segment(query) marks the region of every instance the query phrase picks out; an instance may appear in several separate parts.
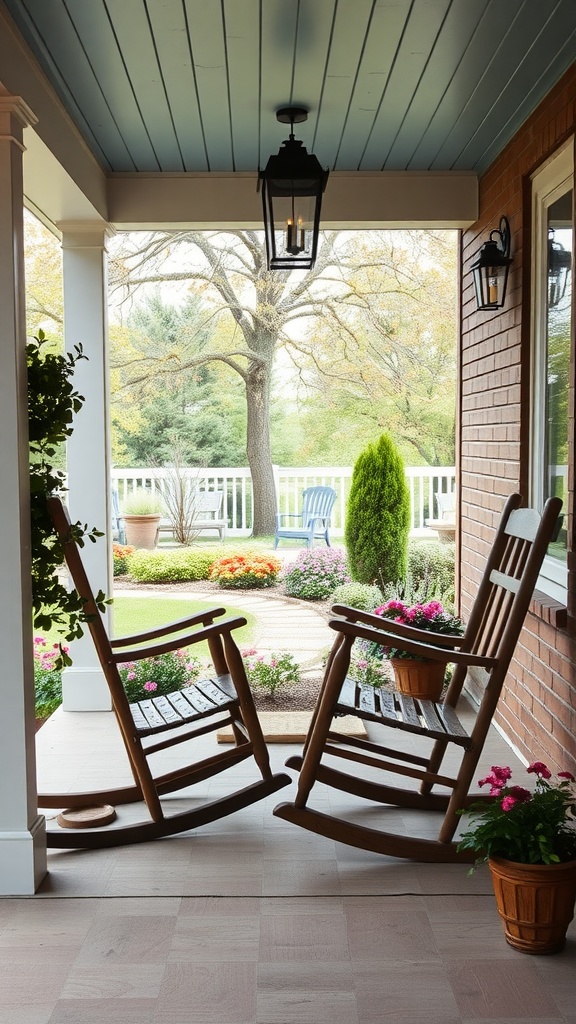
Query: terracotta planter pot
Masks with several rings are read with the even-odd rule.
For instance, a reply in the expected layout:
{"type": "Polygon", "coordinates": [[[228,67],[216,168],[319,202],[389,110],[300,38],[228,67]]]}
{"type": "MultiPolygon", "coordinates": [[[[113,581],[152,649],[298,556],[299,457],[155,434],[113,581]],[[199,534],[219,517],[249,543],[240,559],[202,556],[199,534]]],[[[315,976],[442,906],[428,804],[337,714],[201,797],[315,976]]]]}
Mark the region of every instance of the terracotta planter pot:
{"type": "Polygon", "coordinates": [[[567,928],[573,918],[576,899],[576,861],[550,865],[529,865],[492,857],[489,862],[498,910],[503,922],[506,941],[517,950],[531,954],[550,954],[560,951],[564,947],[567,928]]]}
{"type": "Polygon", "coordinates": [[[415,698],[438,701],[442,692],[446,667],[446,663],[429,660],[418,660],[406,658],[390,660],[394,673],[396,686],[400,692],[415,698]]]}
{"type": "Polygon", "coordinates": [[[137,515],[123,514],[125,526],[127,544],[139,549],[153,549],[157,546],[158,528],[161,518],[160,514],[151,514],[137,515]]]}

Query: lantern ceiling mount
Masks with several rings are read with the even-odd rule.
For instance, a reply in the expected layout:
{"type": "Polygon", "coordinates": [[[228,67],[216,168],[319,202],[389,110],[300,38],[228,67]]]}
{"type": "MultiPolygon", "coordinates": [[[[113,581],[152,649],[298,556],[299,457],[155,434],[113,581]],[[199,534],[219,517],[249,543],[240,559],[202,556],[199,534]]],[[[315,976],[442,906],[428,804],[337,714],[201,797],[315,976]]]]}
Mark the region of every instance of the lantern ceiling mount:
{"type": "Polygon", "coordinates": [[[315,156],[308,153],[301,141],[295,139],[293,131],[294,124],[306,122],[309,113],[304,107],[282,107],[277,110],[276,117],[280,123],[291,124],[290,137],[284,141],[277,155],[270,156],[265,169],[259,172],[259,183],[262,187],[263,214],[267,256],[268,270],[310,270],[314,265],[317,254],[322,196],[329,176],[328,170],[324,170],[315,156]]]}

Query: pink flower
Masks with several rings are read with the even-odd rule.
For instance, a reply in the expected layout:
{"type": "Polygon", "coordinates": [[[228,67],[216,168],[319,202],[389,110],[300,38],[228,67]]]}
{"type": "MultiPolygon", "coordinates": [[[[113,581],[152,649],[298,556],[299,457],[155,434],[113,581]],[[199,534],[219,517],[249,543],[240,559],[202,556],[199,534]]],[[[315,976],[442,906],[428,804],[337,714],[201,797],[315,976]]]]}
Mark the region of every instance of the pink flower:
{"type": "Polygon", "coordinates": [[[552,774],[546,765],[539,761],[535,761],[527,769],[527,773],[534,773],[540,776],[545,779],[550,779],[552,774]]]}
{"type": "Polygon", "coordinates": [[[511,811],[514,807],[518,801],[511,795],[506,795],[503,799],[501,803],[502,810],[506,812],[511,811]]]}
{"type": "Polygon", "coordinates": [[[491,770],[494,775],[499,779],[502,785],[512,777],[512,770],[508,767],[492,766],[491,770]]]}
{"type": "Polygon", "coordinates": [[[522,803],[529,802],[532,798],[531,792],[524,788],[516,785],[510,787],[508,791],[509,795],[513,797],[515,801],[522,803]]]}
{"type": "Polygon", "coordinates": [[[157,685],[156,683],[152,681],[149,681],[145,683],[144,682],[143,689],[148,692],[153,692],[157,689],[157,685]]]}
{"type": "Polygon", "coordinates": [[[564,772],[559,772],[558,775],[559,778],[566,779],[572,782],[576,782],[576,778],[572,775],[572,773],[566,771],[564,772]]]}
{"type": "Polygon", "coordinates": [[[127,680],[129,681],[133,681],[136,677],[136,673],[132,671],[127,674],[127,680]]]}
{"type": "Polygon", "coordinates": [[[45,643],[45,639],[41,636],[38,636],[34,637],[34,644],[38,645],[42,645],[45,643]]]}

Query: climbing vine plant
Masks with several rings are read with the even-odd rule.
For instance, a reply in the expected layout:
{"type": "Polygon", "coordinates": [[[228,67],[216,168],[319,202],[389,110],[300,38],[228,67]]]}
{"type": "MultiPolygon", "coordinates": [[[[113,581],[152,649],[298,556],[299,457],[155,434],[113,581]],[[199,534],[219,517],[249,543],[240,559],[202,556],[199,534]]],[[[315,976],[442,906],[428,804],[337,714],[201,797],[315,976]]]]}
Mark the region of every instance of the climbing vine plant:
{"type": "MultiPolygon", "coordinates": [[[[50,343],[41,329],[26,347],[28,382],[28,398],[30,465],[31,543],[33,605],[33,621],[35,629],[48,631],[54,628],[68,641],[83,636],[82,624],[87,621],[83,600],[74,590],[69,591],[58,573],[64,562],[63,545],[56,534],[46,506],[46,495],[66,490],[64,469],[58,467],[61,447],[73,430],[73,417],[82,407],[85,398],[73,387],[72,379],[76,363],[85,358],[81,345],[75,346],[74,353],[61,354],[50,350],[50,343]]],[[[81,548],[87,540],[94,542],[103,533],[77,521],[71,525],[71,534],[81,548]]],[[[71,658],[61,649],[56,668],[71,664],[71,658]]],[[[96,596],[96,603],[102,610],[106,600],[101,590],[96,596]]]]}

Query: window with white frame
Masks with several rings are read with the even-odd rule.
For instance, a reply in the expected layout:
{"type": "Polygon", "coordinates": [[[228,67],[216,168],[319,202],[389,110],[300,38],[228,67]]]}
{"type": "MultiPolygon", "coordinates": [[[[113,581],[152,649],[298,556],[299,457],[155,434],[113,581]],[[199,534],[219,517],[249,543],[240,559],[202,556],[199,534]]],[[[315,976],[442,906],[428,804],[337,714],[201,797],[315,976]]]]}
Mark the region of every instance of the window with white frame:
{"type": "MultiPolygon", "coordinates": [[[[532,294],[532,393],[531,451],[533,504],[541,508],[547,498],[554,494],[562,498],[564,515],[568,506],[568,466],[570,361],[572,326],[573,228],[574,183],[573,139],[533,177],[532,294]]],[[[558,537],[550,544],[539,582],[540,589],[565,604],[567,587],[567,535],[564,516],[558,537]]]]}

